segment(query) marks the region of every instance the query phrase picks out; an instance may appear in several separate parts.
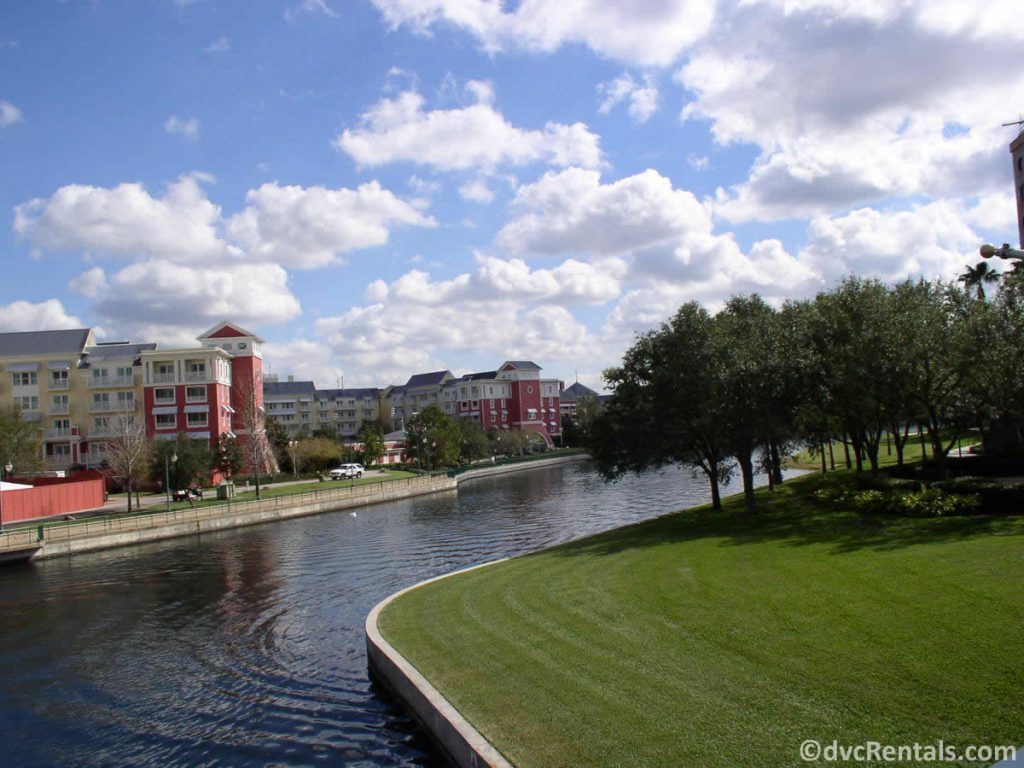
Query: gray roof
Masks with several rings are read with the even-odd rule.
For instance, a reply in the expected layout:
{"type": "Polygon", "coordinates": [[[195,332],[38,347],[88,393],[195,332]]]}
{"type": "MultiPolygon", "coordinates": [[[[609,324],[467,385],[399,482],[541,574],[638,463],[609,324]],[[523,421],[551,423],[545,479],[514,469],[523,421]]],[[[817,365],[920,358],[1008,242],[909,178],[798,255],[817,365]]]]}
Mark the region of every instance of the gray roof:
{"type": "Polygon", "coordinates": [[[143,352],[157,349],[157,343],[125,343],[121,344],[102,344],[85,348],[84,352],[89,358],[82,363],[87,364],[91,362],[106,360],[117,360],[134,359],[143,352]]]}
{"type": "Polygon", "coordinates": [[[22,356],[63,354],[78,355],[84,349],[90,334],[90,329],[74,329],[70,330],[54,330],[0,333],[0,356],[22,356]]]}
{"type": "Polygon", "coordinates": [[[503,365],[508,365],[520,370],[541,370],[540,366],[531,361],[508,361],[503,365]]]}
{"type": "Polygon", "coordinates": [[[381,390],[377,388],[349,388],[345,389],[335,389],[317,390],[315,396],[317,400],[335,400],[343,398],[349,398],[358,399],[371,397],[374,398],[379,398],[381,390]]]}
{"type": "Polygon", "coordinates": [[[572,385],[564,389],[560,394],[560,398],[562,402],[574,402],[584,397],[599,397],[597,392],[577,382],[572,385]]]}
{"type": "Polygon", "coordinates": [[[489,371],[487,372],[473,373],[464,375],[462,379],[467,381],[480,380],[486,380],[495,379],[498,371],[489,371]]]}
{"type": "Polygon", "coordinates": [[[312,396],[315,392],[315,386],[312,381],[284,382],[265,382],[263,384],[264,397],[307,395],[312,396]]]}
{"type": "Polygon", "coordinates": [[[432,372],[413,375],[408,381],[405,386],[409,388],[434,385],[440,384],[444,380],[446,376],[452,376],[449,370],[432,372]]]}

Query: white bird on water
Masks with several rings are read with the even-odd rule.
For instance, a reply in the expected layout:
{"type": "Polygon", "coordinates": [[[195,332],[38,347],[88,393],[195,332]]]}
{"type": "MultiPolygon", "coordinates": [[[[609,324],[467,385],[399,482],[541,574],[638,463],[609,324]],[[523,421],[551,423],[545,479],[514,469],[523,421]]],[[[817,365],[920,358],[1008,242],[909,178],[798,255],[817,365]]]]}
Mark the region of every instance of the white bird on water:
{"type": "Polygon", "coordinates": [[[357,513],[355,512],[350,512],[350,516],[354,518],[357,517],[357,513]]]}

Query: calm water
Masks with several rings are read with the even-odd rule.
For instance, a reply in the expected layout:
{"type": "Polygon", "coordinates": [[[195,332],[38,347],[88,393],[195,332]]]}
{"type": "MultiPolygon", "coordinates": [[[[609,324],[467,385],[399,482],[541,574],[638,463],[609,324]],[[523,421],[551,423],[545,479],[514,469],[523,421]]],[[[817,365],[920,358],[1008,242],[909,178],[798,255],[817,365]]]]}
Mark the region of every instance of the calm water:
{"type": "Polygon", "coordinates": [[[571,464],[463,484],[460,492],[318,516],[8,568],[0,570],[0,721],[3,731],[1,765],[435,765],[429,742],[367,679],[363,625],[366,614],[380,599],[414,582],[472,564],[533,550],[674,510],[706,499],[706,484],[677,469],[606,485],[584,464],[571,464]]]}

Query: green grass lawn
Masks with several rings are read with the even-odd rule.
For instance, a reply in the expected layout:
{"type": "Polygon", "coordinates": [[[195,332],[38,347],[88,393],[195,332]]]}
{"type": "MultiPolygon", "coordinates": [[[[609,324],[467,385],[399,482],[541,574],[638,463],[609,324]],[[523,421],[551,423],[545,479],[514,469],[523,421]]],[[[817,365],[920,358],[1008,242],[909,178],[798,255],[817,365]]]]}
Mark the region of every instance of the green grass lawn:
{"type": "Polygon", "coordinates": [[[805,738],[851,745],[870,740],[885,743],[1024,744],[1024,518],[864,519],[843,510],[825,510],[808,497],[818,479],[809,477],[760,496],[762,510],[755,519],[744,515],[739,497],[728,500],[725,512],[687,511],[495,565],[417,589],[390,605],[381,616],[382,633],[513,763],[523,766],[772,766],[801,764],[798,749],[805,738]]]}
{"type": "MultiPolygon", "coordinates": [[[[794,468],[813,470],[820,470],[820,454],[805,449],[788,461],[787,465],[794,468]]],[[[916,435],[910,438],[904,447],[904,463],[920,462],[922,455],[920,440],[916,435]]],[[[895,466],[898,462],[894,445],[891,453],[887,452],[885,441],[883,439],[879,452],[879,467],[895,466]]],[[[965,454],[968,447],[980,443],[980,437],[975,434],[962,437],[949,453],[949,457],[956,457],[958,453],[958,446],[965,454]]],[[[845,467],[845,455],[842,442],[833,443],[833,453],[837,470],[845,467]]],[[[867,470],[871,467],[869,461],[865,455],[864,466],[867,470]]],[[[855,464],[855,458],[851,445],[850,452],[851,462],[855,464]]],[[[828,449],[826,445],[826,462],[831,466],[828,456],[828,449]]],[[[929,443],[927,455],[931,456],[931,448],[929,443]]]]}

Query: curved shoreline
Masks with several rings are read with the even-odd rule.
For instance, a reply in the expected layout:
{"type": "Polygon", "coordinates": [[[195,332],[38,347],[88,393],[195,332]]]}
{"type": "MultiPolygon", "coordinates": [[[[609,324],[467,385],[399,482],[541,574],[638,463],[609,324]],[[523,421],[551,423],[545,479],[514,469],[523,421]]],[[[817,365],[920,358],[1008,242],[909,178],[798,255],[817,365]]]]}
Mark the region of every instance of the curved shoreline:
{"type": "Polygon", "coordinates": [[[510,558],[502,558],[428,579],[396,592],[375,605],[368,615],[365,624],[368,665],[371,676],[383,683],[422,726],[453,764],[462,768],[479,768],[486,765],[495,768],[512,768],[512,764],[403,656],[382,636],[377,625],[380,613],[392,602],[407,593],[425,585],[502,562],[510,558]]]}

